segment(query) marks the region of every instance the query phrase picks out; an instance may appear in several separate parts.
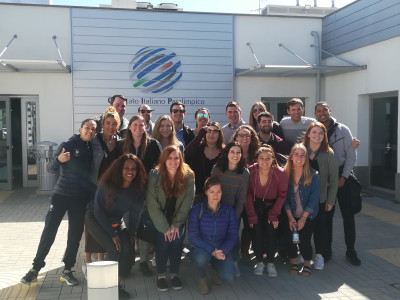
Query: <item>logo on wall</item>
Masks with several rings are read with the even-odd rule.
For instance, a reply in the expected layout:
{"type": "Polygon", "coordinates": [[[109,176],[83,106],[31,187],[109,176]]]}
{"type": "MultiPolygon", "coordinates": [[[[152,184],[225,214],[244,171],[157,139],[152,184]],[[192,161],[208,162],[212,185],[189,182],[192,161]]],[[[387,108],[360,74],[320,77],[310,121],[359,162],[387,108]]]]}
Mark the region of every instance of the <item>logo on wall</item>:
{"type": "Polygon", "coordinates": [[[179,70],[181,66],[181,62],[174,52],[165,48],[155,48],[145,47],[137,52],[131,63],[133,64],[131,78],[135,82],[132,84],[134,88],[142,89],[143,92],[156,94],[161,93],[165,93],[172,89],[176,83],[182,78],[182,72],[179,70]]]}

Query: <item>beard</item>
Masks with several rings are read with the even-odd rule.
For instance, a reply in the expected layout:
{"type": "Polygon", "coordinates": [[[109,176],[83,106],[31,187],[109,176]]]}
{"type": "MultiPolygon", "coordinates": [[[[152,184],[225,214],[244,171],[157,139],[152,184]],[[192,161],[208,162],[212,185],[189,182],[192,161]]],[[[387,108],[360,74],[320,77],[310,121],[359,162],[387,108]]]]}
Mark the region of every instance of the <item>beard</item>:
{"type": "Polygon", "coordinates": [[[264,134],[270,134],[272,130],[272,128],[265,129],[261,128],[260,127],[260,131],[264,134]]]}

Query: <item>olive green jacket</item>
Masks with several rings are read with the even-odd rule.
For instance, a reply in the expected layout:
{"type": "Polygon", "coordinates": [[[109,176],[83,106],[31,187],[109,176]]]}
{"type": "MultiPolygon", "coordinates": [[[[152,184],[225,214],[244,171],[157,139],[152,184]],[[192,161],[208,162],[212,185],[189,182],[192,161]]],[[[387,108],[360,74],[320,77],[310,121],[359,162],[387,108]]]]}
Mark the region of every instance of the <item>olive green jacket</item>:
{"type": "MultiPolygon", "coordinates": [[[[162,178],[157,168],[150,171],[148,176],[148,180],[146,196],[147,208],[151,219],[157,231],[163,233],[167,232],[170,227],[163,211],[166,204],[166,197],[163,189],[162,188],[162,178]]],[[[193,203],[195,189],[194,186],[194,178],[191,173],[187,173],[186,178],[186,190],[176,199],[175,211],[171,225],[178,228],[182,225],[186,223],[190,209],[193,203]]]]}
{"type": "Polygon", "coordinates": [[[319,172],[320,184],[320,203],[335,205],[337,195],[339,175],[339,165],[337,160],[333,154],[325,153],[318,153],[317,158],[316,157],[318,163],[319,169],[318,174],[319,172]]]}

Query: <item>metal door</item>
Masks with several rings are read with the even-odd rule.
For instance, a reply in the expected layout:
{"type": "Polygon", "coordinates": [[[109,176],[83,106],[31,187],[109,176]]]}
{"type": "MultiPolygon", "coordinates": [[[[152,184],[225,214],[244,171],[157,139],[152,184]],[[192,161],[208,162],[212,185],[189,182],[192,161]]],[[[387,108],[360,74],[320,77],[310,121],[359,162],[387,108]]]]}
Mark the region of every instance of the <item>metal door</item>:
{"type": "Polygon", "coordinates": [[[4,97],[0,96],[0,189],[7,190],[12,190],[12,161],[11,130],[11,126],[10,118],[11,114],[10,109],[10,100],[8,97],[4,97]]]}

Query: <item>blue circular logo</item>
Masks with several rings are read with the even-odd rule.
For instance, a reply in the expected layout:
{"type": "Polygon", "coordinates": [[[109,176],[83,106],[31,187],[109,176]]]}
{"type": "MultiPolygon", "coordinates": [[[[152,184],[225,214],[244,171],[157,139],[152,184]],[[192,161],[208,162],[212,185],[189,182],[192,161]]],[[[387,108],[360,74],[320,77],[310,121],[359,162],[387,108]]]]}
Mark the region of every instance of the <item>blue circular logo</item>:
{"type": "Polygon", "coordinates": [[[132,70],[131,79],[135,82],[131,85],[135,88],[141,89],[146,93],[154,93],[154,94],[167,92],[172,89],[175,84],[181,79],[183,73],[178,70],[181,66],[181,62],[174,52],[164,48],[155,48],[145,47],[137,52],[131,63],[133,65],[132,70]]]}

